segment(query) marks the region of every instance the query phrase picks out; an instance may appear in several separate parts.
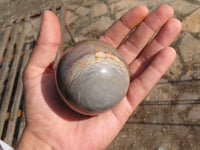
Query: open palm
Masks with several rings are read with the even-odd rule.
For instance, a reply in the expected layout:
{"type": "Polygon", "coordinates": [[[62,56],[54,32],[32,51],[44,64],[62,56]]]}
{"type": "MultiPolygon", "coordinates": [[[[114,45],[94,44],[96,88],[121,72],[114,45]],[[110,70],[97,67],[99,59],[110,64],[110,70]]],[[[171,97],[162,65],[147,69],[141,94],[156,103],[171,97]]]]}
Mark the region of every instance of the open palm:
{"type": "Polygon", "coordinates": [[[118,49],[128,63],[130,72],[131,80],[129,89],[127,94],[117,106],[110,110],[97,116],[85,116],[77,113],[70,109],[61,99],[56,89],[55,82],[54,72],[52,68],[52,64],[56,54],[60,40],[60,28],[58,19],[51,11],[44,11],[43,19],[38,40],[24,73],[25,101],[25,111],[27,124],[22,137],[18,145],[17,149],[31,149],[31,144],[33,149],[53,149],[57,150],[74,149],[87,149],[85,150],[104,149],[109,144],[118,133],[129,117],[134,110],[158,81],[175,59],[175,52],[173,48],[168,47],[181,30],[181,24],[178,20],[170,18],[173,16],[173,9],[167,5],[162,5],[148,15],[148,9],[144,6],[138,6],[132,9],[128,12],[99,38],[103,40],[118,49]],[[125,37],[132,31],[133,31],[129,37],[124,41],[125,37]],[[153,40],[152,38],[155,33],[157,33],[153,40]]]}

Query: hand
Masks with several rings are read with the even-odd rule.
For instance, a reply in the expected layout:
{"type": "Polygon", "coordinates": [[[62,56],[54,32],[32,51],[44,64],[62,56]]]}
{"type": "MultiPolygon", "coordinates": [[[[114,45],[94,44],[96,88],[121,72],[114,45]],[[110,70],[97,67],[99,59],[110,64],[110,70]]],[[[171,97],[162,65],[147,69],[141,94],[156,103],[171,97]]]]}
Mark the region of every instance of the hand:
{"type": "Polygon", "coordinates": [[[100,39],[107,42],[118,49],[127,61],[130,70],[131,80],[129,90],[127,94],[117,106],[110,110],[97,116],[90,117],[79,114],[70,109],[61,99],[56,89],[54,76],[54,72],[52,66],[58,47],[60,40],[60,28],[58,19],[52,12],[48,11],[44,12],[40,33],[35,47],[24,73],[25,103],[25,112],[27,124],[17,148],[21,150],[26,149],[49,149],[60,150],[73,149],[86,150],[103,149],[110,144],[110,143],[118,133],[136,107],[137,107],[147,94],[159,80],[173,62],[176,54],[173,48],[168,47],[181,30],[181,23],[176,19],[172,19],[173,13],[173,9],[167,5],[162,5],[148,15],[148,9],[144,6],[138,6],[132,9],[128,12],[100,37],[100,39]],[[122,43],[123,39],[135,28],[135,29],[126,41],[122,43]],[[155,37],[151,40],[152,36],[159,30],[155,37]]]}

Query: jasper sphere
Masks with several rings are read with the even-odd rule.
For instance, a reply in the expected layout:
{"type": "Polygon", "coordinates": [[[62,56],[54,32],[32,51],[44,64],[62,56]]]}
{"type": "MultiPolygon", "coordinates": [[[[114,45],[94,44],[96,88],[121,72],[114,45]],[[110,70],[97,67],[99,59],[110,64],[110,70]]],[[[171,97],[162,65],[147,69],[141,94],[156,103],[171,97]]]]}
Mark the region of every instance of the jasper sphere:
{"type": "Polygon", "coordinates": [[[64,100],[71,108],[80,113],[88,115],[95,115],[105,111],[117,105],[123,98],[125,96],[129,86],[130,79],[129,74],[128,67],[124,59],[118,51],[118,50],[113,47],[107,43],[100,40],[87,40],[78,43],[72,47],[70,51],[64,53],[59,61],[56,71],[56,82],[57,88],[61,96],[64,100]]]}

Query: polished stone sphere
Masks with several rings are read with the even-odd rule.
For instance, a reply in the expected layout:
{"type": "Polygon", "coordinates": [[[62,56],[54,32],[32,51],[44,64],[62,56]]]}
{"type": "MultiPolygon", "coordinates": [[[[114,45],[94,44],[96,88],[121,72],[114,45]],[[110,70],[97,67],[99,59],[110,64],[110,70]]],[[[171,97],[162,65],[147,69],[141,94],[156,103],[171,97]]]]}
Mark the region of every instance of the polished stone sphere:
{"type": "Polygon", "coordinates": [[[56,70],[56,82],[57,88],[61,96],[68,105],[73,109],[78,112],[82,114],[89,115],[96,115],[109,109],[113,107],[119,103],[123,98],[126,94],[129,86],[130,78],[129,74],[128,67],[124,59],[116,49],[107,43],[100,40],[87,40],[78,43],[72,47],[69,51],[63,54],[58,63],[56,70]]]}

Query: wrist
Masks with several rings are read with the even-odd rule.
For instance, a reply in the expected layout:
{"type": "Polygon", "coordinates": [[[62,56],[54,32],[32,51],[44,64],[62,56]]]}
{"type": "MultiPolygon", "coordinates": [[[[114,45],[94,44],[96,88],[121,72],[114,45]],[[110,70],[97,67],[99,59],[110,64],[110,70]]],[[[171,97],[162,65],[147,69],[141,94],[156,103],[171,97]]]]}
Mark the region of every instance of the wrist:
{"type": "Polygon", "coordinates": [[[25,129],[19,142],[16,148],[14,149],[17,150],[52,150],[51,146],[49,145],[44,141],[37,137],[25,128],[25,129]]]}

